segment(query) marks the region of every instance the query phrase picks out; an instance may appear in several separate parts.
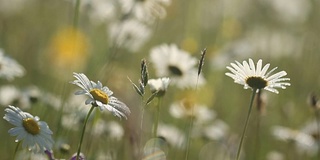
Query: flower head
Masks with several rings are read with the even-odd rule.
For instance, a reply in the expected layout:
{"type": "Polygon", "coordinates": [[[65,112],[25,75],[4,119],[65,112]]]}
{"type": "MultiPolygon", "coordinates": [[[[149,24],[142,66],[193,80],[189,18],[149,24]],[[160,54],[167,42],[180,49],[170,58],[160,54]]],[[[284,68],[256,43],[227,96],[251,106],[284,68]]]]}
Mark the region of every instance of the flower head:
{"type": "Polygon", "coordinates": [[[51,135],[53,134],[46,123],[42,121],[40,121],[39,117],[35,117],[30,114],[26,112],[21,111],[18,107],[10,106],[4,110],[7,112],[3,118],[9,122],[17,127],[13,128],[12,128],[8,131],[11,136],[17,136],[16,141],[20,141],[23,140],[22,147],[26,147],[30,150],[39,151],[44,152],[44,150],[51,150],[53,143],[53,141],[51,135]]]}
{"type": "Polygon", "coordinates": [[[25,73],[25,69],[13,59],[9,57],[5,56],[5,55],[2,49],[0,49],[0,77],[8,80],[12,80],[16,77],[22,77],[25,73]]]}
{"type": "Polygon", "coordinates": [[[234,79],[234,82],[243,85],[245,89],[251,88],[254,89],[259,89],[257,90],[264,89],[270,91],[270,92],[279,93],[277,89],[275,88],[281,88],[285,90],[286,86],[290,86],[290,83],[283,81],[288,81],[291,79],[287,78],[282,78],[288,74],[284,71],[281,71],[271,75],[272,72],[277,69],[277,67],[272,69],[268,73],[267,71],[270,65],[271,64],[266,64],[263,68],[262,65],[262,61],[261,59],[258,61],[256,67],[252,59],[249,59],[249,64],[247,61],[243,61],[243,64],[239,63],[238,61],[234,61],[237,63],[231,63],[231,67],[227,65],[227,69],[231,70],[231,73],[226,73],[226,75],[234,79]]]}
{"type": "Polygon", "coordinates": [[[109,30],[109,37],[110,41],[114,43],[116,45],[124,48],[133,53],[137,51],[148,41],[151,36],[152,31],[151,30],[148,26],[134,19],[128,19],[122,21],[116,22],[111,24],[109,30]]]}
{"type": "Polygon", "coordinates": [[[160,96],[164,95],[167,89],[170,82],[170,79],[166,77],[162,78],[156,79],[152,79],[148,80],[148,83],[150,87],[150,89],[152,93],[156,93],[156,91],[159,96],[160,96]]]}
{"type": "Polygon", "coordinates": [[[216,113],[208,108],[208,107],[204,105],[198,104],[192,100],[187,98],[183,99],[180,101],[172,103],[169,109],[169,113],[175,118],[179,118],[177,119],[183,118],[194,117],[195,119],[196,124],[202,124],[210,121],[214,119],[216,115],[216,113]]]}
{"type": "Polygon", "coordinates": [[[171,45],[164,44],[164,45],[159,46],[152,49],[150,55],[151,61],[154,65],[156,69],[156,74],[160,77],[165,76],[169,76],[172,81],[173,84],[177,85],[177,87],[182,88],[195,87],[198,82],[199,86],[204,84],[206,82],[205,81],[202,75],[199,75],[199,79],[197,80],[198,76],[198,72],[196,67],[194,66],[197,64],[198,60],[190,55],[189,53],[178,48],[175,44],[171,44],[171,45]]]}
{"type": "Polygon", "coordinates": [[[159,18],[161,19],[165,18],[167,14],[166,11],[165,7],[170,5],[171,4],[171,0],[123,0],[119,0],[120,5],[123,13],[126,14],[132,14],[132,16],[140,21],[152,24],[159,18]]]}
{"type": "Polygon", "coordinates": [[[99,107],[101,111],[106,109],[108,110],[116,116],[120,118],[123,117],[127,118],[127,117],[130,113],[130,109],[122,102],[117,99],[117,98],[113,96],[112,97],[113,93],[108,87],[101,85],[103,84],[99,81],[96,83],[88,79],[87,76],[82,73],[74,73],[73,76],[77,79],[70,83],[77,85],[78,86],[83,89],[74,93],[77,95],[81,95],[84,94],[90,97],[85,101],[85,104],[91,104],[99,107]]]}

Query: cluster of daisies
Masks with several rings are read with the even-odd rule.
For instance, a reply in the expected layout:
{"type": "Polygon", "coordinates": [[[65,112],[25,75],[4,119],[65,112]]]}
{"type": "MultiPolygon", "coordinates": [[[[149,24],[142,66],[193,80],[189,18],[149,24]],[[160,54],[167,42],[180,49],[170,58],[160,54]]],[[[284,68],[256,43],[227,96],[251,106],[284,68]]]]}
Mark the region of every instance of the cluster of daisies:
{"type": "Polygon", "coordinates": [[[166,8],[172,3],[171,0],[148,0],[144,1],[130,0],[111,0],[107,1],[103,0],[85,0],[81,2],[81,10],[89,15],[89,19],[95,24],[106,24],[106,31],[112,46],[119,47],[126,49],[131,52],[136,52],[151,38],[152,34],[152,26],[156,23],[158,19],[162,19],[166,17],[167,13],[166,8]]]}
{"type": "MultiPolygon", "coordinates": [[[[187,88],[204,85],[206,81],[202,75],[197,72],[197,59],[193,57],[188,53],[180,49],[174,44],[164,44],[151,49],[150,59],[156,70],[156,75],[163,78],[153,79],[149,79],[145,77],[146,68],[142,64],[142,75],[141,80],[142,88],[149,84],[152,93],[157,93],[157,95],[164,95],[170,83],[178,88],[187,88]]],[[[3,118],[16,127],[9,130],[9,134],[16,137],[17,142],[22,142],[22,147],[37,152],[45,153],[49,156],[53,157],[52,149],[54,142],[52,137],[53,133],[45,121],[40,121],[40,118],[23,111],[19,108],[9,104],[5,110],[6,114],[3,118]]],[[[251,58],[241,64],[237,61],[226,68],[232,73],[225,74],[235,80],[233,82],[243,85],[245,89],[250,88],[254,90],[259,90],[264,89],[278,94],[277,88],[285,89],[287,85],[290,87],[289,78],[283,78],[288,74],[284,71],[273,73],[276,68],[268,71],[270,64],[262,65],[262,60],[259,60],[256,65],[251,58]]],[[[192,132],[192,136],[201,136],[205,135],[211,139],[223,139],[228,130],[228,126],[221,120],[215,119],[216,113],[205,106],[199,104],[187,98],[172,104],[169,110],[170,114],[177,119],[194,117],[196,125],[192,132]]],[[[113,95],[113,92],[99,81],[95,82],[90,80],[84,73],[73,73],[75,80],[69,83],[77,86],[82,89],[74,93],[77,95],[85,95],[84,104],[89,105],[102,111],[106,110],[113,114],[114,116],[127,119],[131,112],[128,106],[113,95]]],[[[1,53],[1,65],[0,76],[9,80],[14,77],[18,77],[24,75],[24,69],[17,62],[1,53]]],[[[186,143],[186,137],[184,137],[182,131],[177,131],[174,127],[167,124],[160,124],[157,135],[166,137],[168,142],[181,147],[185,147],[186,143]]],[[[102,120],[101,123],[96,123],[100,126],[93,132],[98,134],[104,131],[100,130],[106,126],[102,120]]],[[[117,132],[112,136],[116,137],[124,132],[122,128],[118,127],[117,132]]],[[[118,126],[116,123],[107,124],[113,128],[118,126]]],[[[143,92],[136,86],[137,91],[143,92]]],[[[275,134],[285,131],[276,131],[275,134]]],[[[79,102],[79,98],[73,101],[79,102]]],[[[51,99],[46,101],[55,101],[51,99]]],[[[69,121],[64,118],[63,121],[69,121]]],[[[71,107],[72,101],[69,102],[71,107]]],[[[51,98],[54,96],[46,96],[51,98]]],[[[75,156],[83,156],[79,154],[75,156]]],[[[52,105],[57,107],[59,105],[52,105]]],[[[77,117],[77,115],[72,116],[77,117]]]]}

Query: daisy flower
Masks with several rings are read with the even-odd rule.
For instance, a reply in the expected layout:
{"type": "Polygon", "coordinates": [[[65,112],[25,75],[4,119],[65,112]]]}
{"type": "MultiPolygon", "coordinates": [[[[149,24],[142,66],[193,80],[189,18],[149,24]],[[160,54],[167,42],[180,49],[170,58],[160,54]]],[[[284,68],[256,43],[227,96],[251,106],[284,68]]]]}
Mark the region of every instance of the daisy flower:
{"type": "Polygon", "coordinates": [[[231,71],[231,73],[224,73],[228,76],[234,79],[234,82],[245,86],[243,87],[246,89],[250,88],[259,90],[260,89],[264,89],[278,94],[279,93],[277,89],[275,88],[281,88],[285,90],[286,86],[290,86],[290,83],[283,81],[288,81],[291,79],[287,78],[282,78],[288,74],[284,71],[281,71],[271,75],[271,73],[277,69],[277,67],[272,69],[268,73],[267,71],[270,65],[271,64],[266,64],[263,68],[262,65],[262,61],[261,59],[258,61],[256,67],[252,59],[249,59],[249,64],[247,61],[243,61],[243,65],[237,61],[234,61],[237,63],[231,63],[231,67],[227,65],[227,69],[231,71]]]}
{"type": "Polygon", "coordinates": [[[0,77],[8,80],[12,80],[16,77],[22,77],[25,73],[25,72],[24,68],[13,59],[9,57],[5,56],[5,55],[2,49],[0,49],[0,67],[1,65],[0,72],[0,77]]]}
{"type": "Polygon", "coordinates": [[[282,141],[289,142],[294,142],[294,144],[298,152],[302,154],[302,153],[306,153],[310,155],[314,155],[317,151],[316,143],[312,136],[303,132],[299,130],[296,130],[285,127],[279,126],[274,126],[272,129],[272,133],[275,138],[282,141]]]}
{"type": "Polygon", "coordinates": [[[170,5],[171,4],[171,0],[119,0],[120,5],[123,13],[126,14],[131,14],[132,16],[140,21],[152,24],[155,20],[159,18],[161,19],[165,18],[167,14],[166,11],[165,7],[170,5]]]}
{"type": "Polygon", "coordinates": [[[179,118],[177,119],[192,117],[192,115],[195,119],[197,124],[202,124],[210,121],[214,119],[216,115],[216,113],[204,105],[198,104],[188,99],[183,99],[183,100],[176,102],[175,102],[171,105],[169,109],[169,113],[175,118],[179,118]]]}
{"type": "Polygon", "coordinates": [[[16,141],[22,141],[23,139],[22,146],[23,148],[27,147],[30,150],[39,151],[43,152],[46,150],[51,150],[52,146],[54,142],[51,136],[53,134],[51,130],[49,128],[46,122],[40,121],[39,117],[35,117],[30,114],[26,112],[21,111],[18,107],[10,106],[4,110],[7,112],[3,118],[9,122],[10,123],[16,126],[15,128],[11,128],[8,132],[11,136],[17,136],[16,141]]]}
{"type": "Polygon", "coordinates": [[[112,114],[120,118],[124,116],[127,120],[127,117],[130,113],[130,109],[122,102],[117,99],[117,98],[113,96],[112,97],[113,93],[108,87],[101,85],[103,84],[99,81],[96,83],[88,79],[87,76],[82,73],[73,73],[73,76],[77,79],[72,82],[71,83],[76,85],[83,89],[74,93],[77,95],[86,95],[89,97],[85,102],[85,104],[91,104],[100,108],[101,112],[102,111],[106,109],[109,110],[112,114]]]}
{"type": "Polygon", "coordinates": [[[164,95],[167,90],[168,86],[170,82],[170,79],[166,77],[162,78],[156,79],[152,79],[148,80],[148,84],[150,87],[150,89],[152,93],[156,93],[157,91],[158,96],[160,96],[164,95]]]}
{"type": "Polygon", "coordinates": [[[160,77],[169,76],[173,84],[177,85],[177,87],[182,88],[195,87],[198,82],[199,86],[204,84],[206,82],[201,74],[198,79],[198,75],[196,66],[198,62],[198,60],[197,59],[191,56],[188,52],[181,50],[174,44],[169,45],[165,44],[163,44],[152,49],[150,55],[151,62],[153,63],[156,69],[156,74],[160,77]]]}
{"type": "Polygon", "coordinates": [[[157,134],[158,136],[164,138],[170,145],[175,147],[178,148],[185,148],[186,138],[183,131],[180,130],[180,129],[173,125],[167,124],[160,124],[158,129],[157,134]]]}
{"type": "Polygon", "coordinates": [[[116,45],[124,48],[132,52],[136,52],[137,51],[148,41],[151,36],[152,31],[151,30],[148,26],[134,19],[129,19],[127,20],[121,21],[113,23],[112,23],[108,29],[109,35],[109,40],[113,42],[116,45]]]}

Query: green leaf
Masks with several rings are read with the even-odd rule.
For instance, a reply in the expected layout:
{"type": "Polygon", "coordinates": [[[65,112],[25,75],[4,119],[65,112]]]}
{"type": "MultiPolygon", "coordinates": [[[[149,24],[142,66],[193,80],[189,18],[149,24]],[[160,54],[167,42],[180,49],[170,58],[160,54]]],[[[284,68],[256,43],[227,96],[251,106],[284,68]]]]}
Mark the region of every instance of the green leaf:
{"type": "Polygon", "coordinates": [[[128,79],[131,83],[136,92],[141,96],[143,96],[144,92],[145,91],[141,91],[139,87],[131,81],[131,80],[128,76],[128,79]]]}

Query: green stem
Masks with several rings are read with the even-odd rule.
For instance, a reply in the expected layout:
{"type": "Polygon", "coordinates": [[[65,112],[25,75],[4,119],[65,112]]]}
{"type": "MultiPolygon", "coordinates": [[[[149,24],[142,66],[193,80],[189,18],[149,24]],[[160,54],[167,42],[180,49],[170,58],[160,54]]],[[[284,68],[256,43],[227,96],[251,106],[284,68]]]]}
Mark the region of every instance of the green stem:
{"type": "Polygon", "coordinates": [[[76,0],[75,11],[74,12],[73,23],[73,27],[76,28],[77,28],[79,15],[80,5],[80,0],[76,0]]]}
{"type": "Polygon", "coordinates": [[[319,138],[320,134],[320,117],[319,110],[315,110],[315,114],[317,127],[317,136],[315,136],[319,139],[316,139],[318,143],[318,156],[317,154],[319,160],[320,158],[320,138],[319,140],[320,136],[319,138]]]}
{"type": "Polygon", "coordinates": [[[161,98],[159,96],[158,98],[158,102],[156,106],[155,121],[154,122],[153,129],[152,134],[153,132],[153,137],[156,138],[157,136],[158,123],[159,119],[160,109],[161,98]]]}
{"type": "Polygon", "coordinates": [[[261,118],[261,114],[258,114],[257,126],[256,131],[256,139],[255,144],[256,142],[255,146],[254,159],[257,160],[259,159],[260,149],[260,130],[261,118]]]}
{"type": "Polygon", "coordinates": [[[237,155],[236,160],[239,160],[240,156],[240,154],[244,138],[244,136],[245,136],[248,124],[252,109],[254,98],[256,94],[257,89],[256,88],[254,89],[253,90],[250,102],[249,109],[246,120],[244,128],[242,134],[239,146],[237,153],[237,155]]]}
{"type": "Polygon", "coordinates": [[[80,153],[83,140],[85,130],[87,122],[91,114],[95,107],[94,104],[90,109],[85,119],[81,135],[79,146],[78,145],[77,158],[75,159],[79,160],[80,153]]]}
{"type": "Polygon", "coordinates": [[[13,160],[15,160],[16,155],[19,147],[20,147],[21,141],[18,141],[18,142],[15,149],[13,156],[13,160]]]}
{"type": "Polygon", "coordinates": [[[192,111],[192,116],[191,116],[188,130],[187,135],[187,144],[186,148],[187,147],[186,149],[185,160],[188,160],[189,152],[190,144],[191,142],[190,143],[191,139],[190,141],[191,132],[193,127],[194,118],[194,114],[193,116],[194,110],[193,111],[194,107],[193,106],[192,111]]]}

